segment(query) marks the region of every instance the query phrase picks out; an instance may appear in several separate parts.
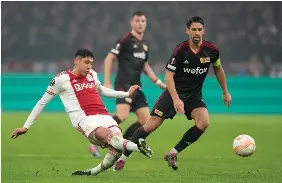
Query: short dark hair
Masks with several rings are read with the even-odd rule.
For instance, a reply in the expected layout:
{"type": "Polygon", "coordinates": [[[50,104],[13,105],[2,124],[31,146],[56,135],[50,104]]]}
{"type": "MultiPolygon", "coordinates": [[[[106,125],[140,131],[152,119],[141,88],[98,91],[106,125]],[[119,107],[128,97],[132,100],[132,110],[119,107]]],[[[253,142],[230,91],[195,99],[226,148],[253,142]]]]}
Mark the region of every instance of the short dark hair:
{"type": "Polygon", "coordinates": [[[133,18],[135,16],[146,16],[144,12],[140,11],[136,11],[132,13],[131,18],[133,18]]]}
{"type": "Polygon", "coordinates": [[[201,23],[204,27],[204,22],[203,18],[202,18],[198,16],[194,16],[192,17],[189,19],[188,19],[186,24],[189,29],[190,29],[191,24],[194,23],[201,23]]]}
{"type": "Polygon", "coordinates": [[[78,56],[83,58],[87,57],[91,57],[94,58],[94,57],[91,51],[88,49],[80,48],[82,49],[80,49],[76,52],[75,57],[79,57],[78,56]]]}

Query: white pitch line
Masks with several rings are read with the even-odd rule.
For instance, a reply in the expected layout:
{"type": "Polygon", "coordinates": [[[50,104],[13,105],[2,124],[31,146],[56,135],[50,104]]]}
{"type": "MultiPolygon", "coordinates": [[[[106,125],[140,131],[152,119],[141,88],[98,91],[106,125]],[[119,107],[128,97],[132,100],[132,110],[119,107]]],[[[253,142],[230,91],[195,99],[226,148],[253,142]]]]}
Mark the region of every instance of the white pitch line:
{"type": "Polygon", "coordinates": [[[18,154],[15,156],[20,157],[34,157],[38,158],[36,157],[41,158],[89,158],[93,157],[90,155],[74,156],[70,156],[59,154],[18,154]]]}

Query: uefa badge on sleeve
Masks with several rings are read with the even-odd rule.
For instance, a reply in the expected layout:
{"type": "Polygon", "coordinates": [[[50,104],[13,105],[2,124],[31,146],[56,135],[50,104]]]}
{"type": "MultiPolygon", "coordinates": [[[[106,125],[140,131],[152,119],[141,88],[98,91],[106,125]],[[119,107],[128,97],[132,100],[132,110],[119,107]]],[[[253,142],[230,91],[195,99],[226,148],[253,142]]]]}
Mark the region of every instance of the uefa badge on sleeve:
{"type": "Polygon", "coordinates": [[[52,79],[49,85],[52,86],[56,85],[55,84],[55,79],[52,79]]]}
{"type": "Polygon", "coordinates": [[[148,46],[144,44],[143,43],[143,47],[145,51],[148,51],[148,46]]]}

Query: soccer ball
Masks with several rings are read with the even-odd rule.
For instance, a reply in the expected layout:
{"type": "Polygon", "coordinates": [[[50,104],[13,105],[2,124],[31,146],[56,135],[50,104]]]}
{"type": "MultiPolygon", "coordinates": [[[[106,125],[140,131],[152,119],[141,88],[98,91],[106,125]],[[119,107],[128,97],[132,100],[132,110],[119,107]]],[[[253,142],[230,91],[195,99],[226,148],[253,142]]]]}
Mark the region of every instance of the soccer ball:
{"type": "Polygon", "coordinates": [[[237,155],[241,156],[242,157],[246,157],[251,156],[254,152],[256,148],[256,145],[254,140],[251,136],[247,135],[240,135],[236,137],[233,142],[233,148],[237,155]]]}

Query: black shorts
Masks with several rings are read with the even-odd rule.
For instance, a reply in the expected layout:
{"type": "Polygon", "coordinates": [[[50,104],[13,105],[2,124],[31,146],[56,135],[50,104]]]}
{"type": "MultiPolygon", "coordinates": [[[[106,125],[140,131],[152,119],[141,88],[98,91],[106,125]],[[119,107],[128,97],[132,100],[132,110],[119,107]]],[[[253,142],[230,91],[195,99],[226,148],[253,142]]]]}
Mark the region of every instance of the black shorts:
{"type": "MultiPolygon", "coordinates": [[[[144,107],[148,107],[148,103],[146,98],[143,92],[144,91],[137,91],[132,98],[117,98],[116,100],[116,104],[127,104],[131,106],[130,112],[134,112],[140,108],[144,107]]],[[[127,87],[116,87],[115,86],[116,90],[123,91],[128,91],[129,87],[129,86],[127,87]]]]}
{"type": "MultiPolygon", "coordinates": [[[[159,117],[163,119],[169,119],[167,118],[173,119],[173,118],[176,114],[176,112],[174,108],[173,101],[168,91],[166,90],[165,90],[156,102],[151,112],[151,116],[155,116],[159,117]]],[[[192,98],[184,102],[184,106],[185,114],[188,120],[192,120],[191,112],[196,108],[202,107],[207,108],[206,104],[203,102],[202,98],[192,98]]]]}

